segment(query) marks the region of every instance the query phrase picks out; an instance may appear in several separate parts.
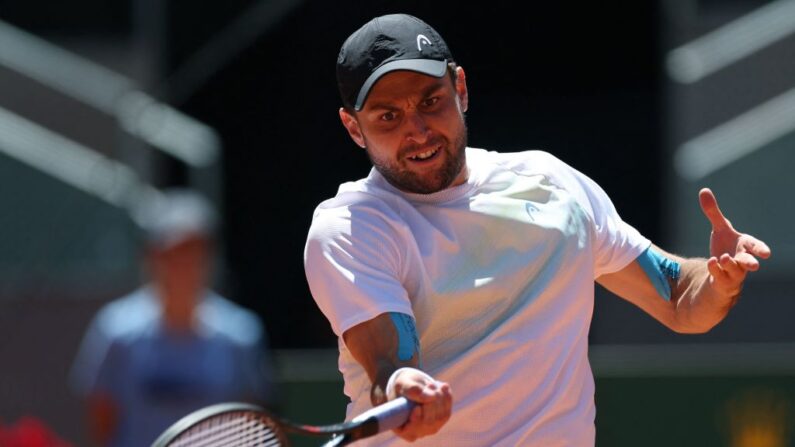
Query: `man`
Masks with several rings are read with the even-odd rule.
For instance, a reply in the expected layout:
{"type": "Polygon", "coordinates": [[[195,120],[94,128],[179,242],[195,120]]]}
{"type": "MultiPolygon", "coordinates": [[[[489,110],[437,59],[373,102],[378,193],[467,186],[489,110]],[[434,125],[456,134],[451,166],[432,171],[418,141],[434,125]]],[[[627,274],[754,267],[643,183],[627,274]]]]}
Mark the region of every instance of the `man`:
{"type": "Polygon", "coordinates": [[[353,141],[365,149],[374,167],[367,178],[342,185],[335,197],[317,206],[305,249],[305,268],[312,294],[339,338],[340,364],[350,402],[348,416],[401,394],[417,402],[407,425],[373,439],[373,445],[402,445],[404,440],[430,446],[585,446],[595,444],[594,384],[587,353],[595,280],[679,333],[705,332],[722,320],[736,301],[747,272],[758,269],[757,257],[766,258],[771,252],[763,242],[735,231],[721,213],[711,191],[701,190],[700,203],[712,226],[710,259],[686,259],[664,252],[622,221],[604,191],[587,177],[546,152],[497,153],[468,147],[464,115],[469,101],[464,69],[456,65],[446,44],[437,32],[416,17],[399,14],[375,18],[351,35],[342,46],[337,63],[337,79],[343,103],[338,115],[353,141]]]}
{"type": "Polygon", "coordinates": [[[160,433],[183,416],[206,405],[233,400],[267,404],[271,393],[266,338],[263,325],[256,314],[229,301],[208,289],[213,236],[216,217],[208,202],[202,197],[188,190],[174,189],[165,193],[161,199],[148,203],[137,217],[145,237],[145,255],[152,282],[128,295],[106,304],[93,320],[85,336],[72,371],[72,382],[77,391],[86,398],[91,435],[99,446],[149,446],[160,433]]]}

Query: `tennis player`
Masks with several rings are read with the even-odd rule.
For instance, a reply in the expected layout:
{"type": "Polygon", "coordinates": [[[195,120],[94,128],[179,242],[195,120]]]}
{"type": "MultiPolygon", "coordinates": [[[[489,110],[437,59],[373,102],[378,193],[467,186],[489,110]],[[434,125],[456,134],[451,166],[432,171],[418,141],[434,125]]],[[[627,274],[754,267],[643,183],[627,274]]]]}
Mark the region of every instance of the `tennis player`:
{"type": "Polygon", "coordinates": [[[416,17],[400,14],[373,18],[344,41],[337,62],[337,78],[343,105],[338,114],[354,143],[365,150],[374,167],[366,178],[340,185],[337,195],[316,207],[305,250],[305,268],[311,292],[339,340],[339,365],[349,403],[348,416],[401,394],[419,403],[406,426],[371,439],[369,445],[403,445],[407,440],[430,446],[593,446],[595,442],[594,382],[587,355],[595,280],[678,333],[703,333],[719,323],[736,303],[747,272],[759,269],[759,258],[768,258],[771,250],[759,240],[735,230],[721,212],[712,191],[703,188],[699,195],[701,207],[712,226],[708,259],[685,259],[662,250],[621,219],[608,196],[593,180],[545,151],[504,153],[468,147],[464,115],[469,102],[465,70],[456,64],[446,43],[434,29],[416,17]]]}

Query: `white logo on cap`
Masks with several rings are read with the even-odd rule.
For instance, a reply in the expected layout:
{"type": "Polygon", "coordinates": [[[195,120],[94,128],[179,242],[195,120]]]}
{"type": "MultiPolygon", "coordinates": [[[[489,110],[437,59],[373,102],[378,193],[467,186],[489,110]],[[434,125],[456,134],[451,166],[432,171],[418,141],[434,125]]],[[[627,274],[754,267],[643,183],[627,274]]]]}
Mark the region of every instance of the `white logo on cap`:
{"type": "Polygon", "coordinates": [[[418,34],[416,39],[417,41],[417,45],[419,52],[420,50],[421,53],[422,49],[421,45],[424,44],[429,45],[433,45],[431,41],[425,36],[421,34],[418,34]]]}

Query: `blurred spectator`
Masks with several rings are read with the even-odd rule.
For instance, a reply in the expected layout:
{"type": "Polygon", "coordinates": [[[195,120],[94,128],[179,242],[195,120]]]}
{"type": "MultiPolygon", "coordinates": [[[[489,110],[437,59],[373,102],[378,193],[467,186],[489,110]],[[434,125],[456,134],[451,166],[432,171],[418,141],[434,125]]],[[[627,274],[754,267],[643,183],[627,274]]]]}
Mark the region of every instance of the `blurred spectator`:
{"type": "Polygon", "coordinates": [[[90,435],[102,446],[131,447],[148,446],[168,426],[190,412],[207,405],[224,401],[244,401],[268,405],[270,394],[270,361],[267,354],[266,333],[259,317],[208,289],[216,217],[209,203],[200,196],[187,190],[176,189],[166,193],[158,200],[148,204],[136,217],[145,237],[145,259],[152,281],[128,295],[106,304],[93,319],[86,333],[72,369],[71,382],[76,391],[87,400],[90,435]]]}

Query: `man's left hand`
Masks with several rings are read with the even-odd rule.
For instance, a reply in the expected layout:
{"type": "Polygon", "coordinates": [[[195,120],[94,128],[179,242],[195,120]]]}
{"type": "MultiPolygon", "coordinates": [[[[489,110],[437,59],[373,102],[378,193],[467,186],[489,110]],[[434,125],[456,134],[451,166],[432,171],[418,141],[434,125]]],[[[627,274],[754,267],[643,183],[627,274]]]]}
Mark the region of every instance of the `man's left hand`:
{"type": "Polygon", "coordinates": [[[739,294],[747,272],[759,270],[759,262],[757,258],[767,259],[771,254],[770,248],[762,241],[750,235],[737,232],[721,211],[714,194],[710,189],[704,188],[699,193],[699,201],[703,212],[711,224],[712,228],[710,240],[710,257],[707,261],[707,265],[710,275],[710,283],[715,290],[723,295],[733,297],[739,294]]]}

